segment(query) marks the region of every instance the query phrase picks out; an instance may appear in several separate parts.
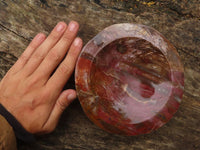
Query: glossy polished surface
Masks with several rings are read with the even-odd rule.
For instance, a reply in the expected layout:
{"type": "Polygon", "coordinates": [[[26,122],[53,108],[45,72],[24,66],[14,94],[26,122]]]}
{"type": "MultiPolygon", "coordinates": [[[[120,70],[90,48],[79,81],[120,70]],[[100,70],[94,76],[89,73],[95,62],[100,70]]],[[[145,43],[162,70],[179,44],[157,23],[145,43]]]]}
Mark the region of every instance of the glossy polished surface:
{"type": "Polygon", "coordinates": [[[143,25],[127,24],[116,24],[105,29],[87,43],[80,56],[77,63],[75,76],[77,93],[81,104],[84,111],[91,121],[106,131],[123,135],[136,135],[148,133],[160,127],[167,122],[168,122],[177,110],[181,101],[183,90],[184,79],[183,74],[183,69],[178,55],[174,47],[158,32],[153,29],[143,25]]]}

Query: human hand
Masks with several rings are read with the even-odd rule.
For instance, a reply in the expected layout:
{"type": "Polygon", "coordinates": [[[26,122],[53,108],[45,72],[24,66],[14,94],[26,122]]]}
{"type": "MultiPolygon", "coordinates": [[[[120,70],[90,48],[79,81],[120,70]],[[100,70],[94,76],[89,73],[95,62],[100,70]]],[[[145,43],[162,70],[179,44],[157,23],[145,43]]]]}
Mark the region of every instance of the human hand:
{"type": "Polygon", "coordinates": [[[7,73],[0,83],[0,102],[21,124],[27,131],[34,134],[37,133],[48,133],[54,130],[63,111],[69,105],[72,100],[76,98],[76,93],[74,90],[70,89],[63,91],[62,90],[64,86],[68,80],[74,69],[75,64],[82,47],[82,40],[79,38],[75,38],[78,31],[79,25],[75,21],[71,21],[68,26],[63,22],[58,23],[47,38],[41,33],[37,34],[30,44],[10,70],[7,73]],[[57,70],[54,72],[55,68],[57,70]]]}

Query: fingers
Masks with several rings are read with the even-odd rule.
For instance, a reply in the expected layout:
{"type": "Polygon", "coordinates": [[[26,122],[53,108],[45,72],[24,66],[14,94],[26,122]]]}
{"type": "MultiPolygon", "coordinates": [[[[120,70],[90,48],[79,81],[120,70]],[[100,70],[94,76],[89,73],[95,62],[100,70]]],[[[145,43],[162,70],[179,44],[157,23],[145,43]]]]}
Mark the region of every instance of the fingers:
{"type": "Polygon", "coordinates": [[[71,75],[74,69],[76,62],[77,59],[79,55],[83,44],[81,39],[80,38],[76,38],[73,42],[67,55],[63,61],[59,66],[55,72],[52,76],[48,81],[46,85],[51,91],[55,91],[60,92],[63,88],[66,83],[71,75]]]}
{"type": "Polygon", "coordinates": [[[67,25],[63,22],[59,22],[46,39],[37,49],[32,55],[25,66],[24,65],[24,69],[27,74],[28,75],[32,74],[33,70],[34,72],[36,68],[37,68],[48,53],[51,49],[59,40],[61,38],[67,27],[67,25]]]}
{"type": "Polygon", "coordinates": [[[78,31],[79,26],[77,22],[73,21],[71,21],[67,29],[61,38],[58,42],[51,50],[47,55],[40,65],[34,73],[35,74],[40,74],[42,72],[48,81],[49,77],[58,65],[62,60],[66,54],[71,44],[76,36],[76,35],[78,31]]]}
{"type": "Polygon", "coordinates": [[[46,123],[43,128],[44,131],[48,133],[49,132],[50,132],[54,130],[58,122],[61,115],[67,106],[69,106],[69,105],[76,97],[76,92],[74,90],[70,89],[68,90],[66,90],[61,93],[57,100],[49,117],[46,123]]]}
{"type": "Polygon", "coordinates": [[[40,34],[37,34],[26,49],[22,54],[14,65],[11,69],[10,71],[13,72],[17,72],[22,69],[29,59],[34,52],[41,44],[45,39],[46,38],[44,34],[42,33],[38,33],[40,34]]]}

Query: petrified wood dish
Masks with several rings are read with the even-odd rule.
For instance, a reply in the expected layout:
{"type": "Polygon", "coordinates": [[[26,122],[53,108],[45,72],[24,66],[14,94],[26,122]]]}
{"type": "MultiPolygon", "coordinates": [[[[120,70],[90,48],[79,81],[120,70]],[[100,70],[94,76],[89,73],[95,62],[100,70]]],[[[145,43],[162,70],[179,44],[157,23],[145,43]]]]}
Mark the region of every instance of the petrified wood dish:
{"type": "Polygon", "coordinates": [[[133,24],[115,24],[105,29],[88,42],[83,49],[79,57],[76,67],[75,74],[76,88],[80,102],[84,111],[91,121],[92,121],[101,128],[109,132],[124,135],[136,135],[148,133],[160,127],[170,120],[170,119],[178,109],[183,93],[184,79],[183,68],[176,50],[173,45],[158,32],[151,28],[143,25],[133,24]]]}

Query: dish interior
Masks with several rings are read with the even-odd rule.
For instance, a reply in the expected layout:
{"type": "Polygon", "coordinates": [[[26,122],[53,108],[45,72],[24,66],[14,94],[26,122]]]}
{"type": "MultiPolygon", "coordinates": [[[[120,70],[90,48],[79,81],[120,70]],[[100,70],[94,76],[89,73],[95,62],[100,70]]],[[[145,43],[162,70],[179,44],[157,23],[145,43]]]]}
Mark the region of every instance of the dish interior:
{"type": "Polygon", "coordinates": [[[170,78],[170,68],[168,62],[166,58],[159,49],[155,47],[149,42],[143,39],[132,37],[128,37],[115,40],[103,48],[95,57],[93,61],[92,66],[90,72],[90,86],[95,98],[98,99],[97,103],[98,107],[102,108],[104,112],[108,112],[112,120],[117,116],[125,118],[131,123],[139,123],[151,118],[164,107],[170,96],[173,87],[170,78]]]}

